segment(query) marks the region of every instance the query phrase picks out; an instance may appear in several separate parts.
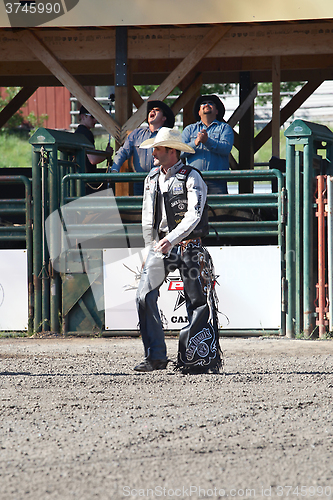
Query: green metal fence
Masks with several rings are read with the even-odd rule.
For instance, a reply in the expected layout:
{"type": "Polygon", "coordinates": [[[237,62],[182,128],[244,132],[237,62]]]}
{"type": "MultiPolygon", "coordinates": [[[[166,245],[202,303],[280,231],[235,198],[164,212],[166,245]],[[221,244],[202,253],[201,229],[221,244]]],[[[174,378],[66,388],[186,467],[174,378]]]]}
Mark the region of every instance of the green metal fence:
{"type": "MultiPolygon", "coordinates": [[[[59,275],[53,269],[49,259],[49,252],[45,232],[45,222],[48,216],[59,208],[60,200],[60,178],[70,172],[84,172],[86,150],[91,149],[91,144],[81,135],[41,128],[33,134],[29,141],[32,146],[32,179],[33,201],[33,259],[34,293],[34,331],[51,329],[59,332],[60,297],[59,290],[59,275]]],[[[83,195],[85,191],[80,191],[80,185],[77,195],[83,195]]]]}
{"type": "Polygon", "coordinates": [[[31,329],[33,316],[33,288],[32,265],[33,260],[32,253],[32,196],[31,181],[28,177],[21,175],[0,175],[0,186],[6,187],[9,185],[20,185],[24,187],[24,196],[20,198],[4,198],[0,199],[0,219],[4,218],[5,222],[0,225],[0,248],[13,248],[17,242],[22,242],[27,251],[28,287],[29,326],[31,329]],[[20,223],[13,222],[19,216],[20,223]],[[20,219],[24,220],[23,224],[20,219]]]}
{"type": "Polygon", "coordinates": [[[332,155],[333,133],[325,126],[296,119],[285,132],[287,140],[286,157],[286,186],[288,201],[288,208],[286,232],[286,277],[288,293],[287,302],[286,333],[288,337],[303,334],[307,337],[311,336],[316,326],[315,322],[316,310],[315,302],[316,298],[317,265],[316,260],[317,246],[315,213],[317,207],[315,201],[316,175],[329,173],[332,168],[332,155]]]}
{"type": "MultiPolygon", "coordinates": [[[[123,230],[127,237],[143,244],[141,226],[141,213],[142,197],[134,196],[114,197],[121,217],[116,223],[108,221],[100,226],[98,222],[81,224],[73,222],[70,227],[63,227],[64,231],[70,231],[72,241],[77,239],[77,244],[67,252],[65,267],[59,270],[50,257],[61,244],[58,233],[50,228],[50,239],[46,241],[46,222],[51,214],[58,214],[61,221],[61,209],[65,206],[69,209],[71,201],[76,201],[75,211],[80,209],[81,215],[104,205],[103,192],[97,197],[84,197],[85,183],[93,181],[104,182],[106,186],[116,183],[143,180],[146,174],[132,173],[84,174],[86,153],[91,147],[84,138],[76,134],[39,128],[30,140],[33,151],[32,187],[33,201],[33,251],[31,260],[34,288],[34,322],[33,327],[35,331],[75,331],[82,334],[92,330],[103,331],[103,313],[96,309],[89,291],[90,285],[82,265],[82,252],[88,252],[87,260],[92,267],[101,268],[102,248],[124,245],[123,230]],[[88,236],[92,244],[91,248],[82,249],[78,241],[88,236]],[[98,237],[98,244],[94,246],[93,240],[98,237]]],[[[285,200],[284,175],[277,169],[258,169],[246,171],[203,172],[204,179],[224,179],[230,182],[239,182],[245,178],[258,181],[277,182],[278,186],[277,192],[221,195],[208,195],[210,210],[210,231],[205,243],[209,245],[238,244],[248,245],[269,243],[281,245],[281,276],[284,277],[284,252],[285,200]]],[[[99,299],[103,304],[103,278],[97,271],[94,283],[100,291],[99,299]]]]}
{"type": "MultiPolygon", "coordinates": [[[[285,200],[284,177],[280,170],[260,170],[216,172],[204,172],[203,177],[212,179],[221,178],[230,181],[238,182],[245,178],[261,181],[270,181],[277,180],[278,189],[276,193],[260,193],[225,195],[208,195],[208,204],[211,209],[210,214],[210,227],[209,236],[204,240],[207,246],[211,245],[236,244],[241,240],[243,244],[251,245],[269,241],[270,244],[279,244],[281,251],[281,296],[284,289],[284,238],[285,216],[285,200]],[[270,220],[262,220],[259,213],[264,210],[269,211],[270,220]],[[230,218],[231,213],[238,216],[230,218]],[[217,211],[219,216],[214,216],[217,211]]],[[[103,228],[103,224],[94,223],[78,224],[72,224],[66,228],[70,234],[72,239],[83,240],[89,234],[89,239],[99,238],[100,247],[120,246],[129,243],[123,237],[123,229],[132,243],[134,238],[139,244],[131,246],[142,246],[141,212],[142,196],[121,197],[115,197],[122,221],[114,223],[107,221],[107,228],[103,228]],[[135,221],[129,222],[132,217],[135,221]]],[[[107,206],[108,197],[102,193],[97,197],[87,197],[82,200],[82,204],[78,203],[78,198],[71,195],[69,186],[74,183],[97,181],[114,182],[130,182],[143,180],[146,174],[132,173],[110,174],[69,174],[63,177],[61,184],[61,206],[70,210],[69,206],[70,202],[77,201],[73,206],[73,211],[79,211],[81,216],[99,208],[107,206]]],[[[281,311],[281,329],[273,333],[284,333],[284,311],[281,311]]]]}
{"type": "MultiPolygon", "coordinates": [[[[208,205],[212,209],[211,216],[214,214],[213,210],[222,209],[226,215],[230,210],[244,210],[276,209],[276,219],[269,221],[264,221],[257,217],[257,220],[231,221],[210,221],[210,227],[209,238],[230,236],[235,237],[246,236],[259,237],[276,236],[278,245],[283,246],[284,232],[283,206],[284,192],[284,176],[279,170],[273,169],[271,170],[217,171],[203,172],[204,179],[224,179],[228,181],[239,181],[244,178],[261,181],[277,179],[278,183],[278,193],[222,195],[208,195],[208,205]]],[[[137,173],[114,173],[110,174],[68,174],[61,180],[61,206],[76,199],[75,197],[69,195],[68,185],[74,181],[83,182],[101,181],[110,182],[131,182],[143,180],[147,174],[137,173]]],[[[126,213],[141,213],[142,197],[138,196],[125,197],[115,197],[120,212],[125,217],[126,213]]],[[[125,230],[130,234],[138,236],[142,235],[141,224],[124,222],[125,230]]],[[[109,232],[116,238],[118,231],[112,231],[112,225],[109,232]]],[[[81,227],[76,230],[82,231],[81,227]]]]}

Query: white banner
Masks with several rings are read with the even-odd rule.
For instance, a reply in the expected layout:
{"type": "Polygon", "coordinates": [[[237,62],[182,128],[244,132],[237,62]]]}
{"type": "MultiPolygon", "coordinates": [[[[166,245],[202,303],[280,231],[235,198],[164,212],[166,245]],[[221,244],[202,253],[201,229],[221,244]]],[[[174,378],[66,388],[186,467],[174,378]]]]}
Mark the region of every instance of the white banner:
{"type": "MultiPolygon", "coordinates": [[[[219,320],[221,328],[234,329],[277,329],[281,327],[281,265],[280,246],[253,246],[229,247],[209,247],[208,249],[213,259],[216,277],[216,290],[219,300],[219,320]]],[[[143,254],[137,249],[132,249],[132,254],[124,258],[125,249],[105,249],[103,253],[105,310],[105,330],[135,330],[139,327],[135,301],[137,282],[143,259],[143,254]]],[[[167,277],[166,281],[160,288],[159,306],[164,328],[170,330],[180,330],[187,322],[183,285],[178,271],[167,277]]]]}
{"type": "Polygon", "coordinates": [[[27,262],[27,250],[14,249],[16,250],[0,250],[0,331],[15,330],[20,331],[28,329],[28,285],[27,262]]]}

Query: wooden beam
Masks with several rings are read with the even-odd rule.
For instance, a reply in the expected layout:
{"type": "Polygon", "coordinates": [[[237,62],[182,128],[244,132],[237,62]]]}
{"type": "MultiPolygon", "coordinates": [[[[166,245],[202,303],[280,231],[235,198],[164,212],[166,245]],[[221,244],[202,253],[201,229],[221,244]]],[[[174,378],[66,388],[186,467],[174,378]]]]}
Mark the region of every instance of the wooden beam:
{"type": "Polygon", "coordinates": [[[231,152],[229,155],[229,165],[231,170],[239,170],[239,165],[236,160],[232,154],[231,152]]]}
{"type": "MultiPolygon", "coordinates": [[[[283,55],[294,56],[312,54],[332,54],[333,42],[332,37],[333,21],[326,19],[318,22],[309,21],[270,23],[251,23],[233,24],[228,35],[223,42],[216,44],[211,55],[219,59],[227,57],[247,57],[283,55]]],[[[139,28],[135,26],[129,28],[128,45],[128,57],[133,60],[178,58],[182,60],[199,40],[203,40],[210,28],[206,26],[190,25],[186,27],[175,26],[171,28],[166,26],[154,26],[139,28]]],[[[77,60],[94,59],[98,61],[104,61],[114,54],[115,40],[115,28],[101,29],[97,27],[88,29],[69,29],[43,28],[35,29],[39,37],[60,60],[77,60]]],[[[0,31],[0,61],[22,61],[32,59],[28,46],[19,42],[19,33],[14,30],[4,29],[0,31]]],[[[219,29],[223,29],[223,23],[219,29]]]]}
{"type": "MultiPolygon", "coordinates": [[[[324,81],[321,79],[314,79],[314,80],[307,82],[298,93],[294,95],[292,99],[281,109],[280,116],[280,126],[282,126],[285,122],[305,101],[324,81]]],[[[256,152],[269,140],[272,135],[272,121],[270,121],[261,131],[254,139],[254,152],[256,152]]]]}
{"type": "MultiPolygon", "coordinates": [[[[310,21],[272,23],[242,24],[233,24],[230,32],[224,43],[217,44],[213,52],[214,57],[225,57],[227,53],[232,57],[246,56],[290,54],[332,53],[332,37],[333,21],[328,19],[316,22],[310,21]]],[[[129,28],[128,51],[129,59],[161,58],[178,57],[182,59],[193,47],[198,40],[203,38],[209,30],[208,26],[189,25],[185,27],[149,26],[141,28],[134,26],[129,28]]],[[[97,27],[88,29],[70,29],[66,30],[53,28],[36,30],[41,38],[58,58],[62,60],[69,59],[83,60],[87,57],[102,61],[114,53],[115,39],[115,28],[110,28],[102,30],[97,27]]],[[[3,29],[0,33],[0,60],[23,60],[29,54],[28,47],[18,43],[19,35],[13,30],[3,29]]]]}
{"type": "MultiPolygon", "coordinates": [[[[15,75],[28,76],[26,77],[35,76],[43,77],[46,76],[51,76],[52,74],[39,59],[38,61],[17,61],[7,62],[3,64],[0,64],[0,76],[6,75],[7,76],[15,75]]],[[[83,61],[61,61],[64,67],[75,77],[78,75],[102,75],[109,74],[113,81],[114,67],[114,60],[107,59],[101,64],[96,65],[96,61],[89,60],[83,61]]],[[[59,85],[59,80],[56,84],[59,85]]]]}
{"type": "MultiPolygon", "coordinates": [[[[63,86],[61,82],[53,75],[42,76],[42,77],[35,75],[31,76],[21,75],[14,76],[0,76],[0,87],[30,86],[41,87],[56,87],[63,86]]],[[[76,80],[83,86],[109,86],[113,84],[113,77],[108,74],[99,75],[92,73],[88,75],[79,75],[75,76],[76,80]]]]}
{"type": "Polygon", "coordinates": [[[233,133],[234,131],[234,146],[239,152],[240,146],[240,142],[239,135],[234,129],[233,133]]]}
{"type": "MultiPolygon", "coordinates": [[[[281,81],[285,82],[290,81],[308,81],[319,76],[324,80],[333,80],[333,58],[332,60],[332,65],[328,64],[327,67],[308,69],[290,69],[284,70],[281,65],[281,81]]],[[[206,61],[205,59],[197,66],[202,75],[202,84],[221,83],[238,83],[239,79],[239,71],[232,71],[226,70],[214,71],[214,67],[218,65],[214,61],[210,67],[206,66],[206,61]]],[[[133,73],[133,81],[134,85],[148,85],[150,84],[159,85],[167,75],[168,71],[164,73],[153,73],[149,74],[133,73]]],[[[251,72],[254,83],[263,82],[272,82],[272,66],[270,65],[269,69],[265,70],[252,71],[251,66],[247,64],[246,66],[251,72]]],[[[15,80],[19,83],[17,79],[15,80]]]]}
{"type": "Polygon", "coordinates": [[[183,123],[183,129],[189,124],[193,123],[193,107],[196,100],[199,97],[202,84],[202,74],[195,68],[188,73],[182,81],[178,86],[183,94],[196,80],[195,86],[188,92],[192,92],[192,97],[189,98],[189,101],[186,97],[186,103],[183,103],[183,111],[182,115],[183,123]],[[199,80],[196,79],[199,78],[199,80]]]}
{"type": "Polygon", "coordinates": [[[139,93],[135,88],[133,85],[132,90],[132,100],[137,109],[144,103],[144,98],[143,100],[139,93]]]}
{"type": "MultiPolygon", "coordinates": [[[[239,138],[241,146],[239,149],[239,169],[241,170],[254,169],[253,139],[254,135],[254,107],[253,102],[247,109],[239,123],[239,138]]],[[[251,77],[251,72],[242,72],[240,75],[240,103],[245,102],[248,96],[252,91],[254,87],[251,77]]],[[[250,179],[241,179],[239,183],[239,194],[253,192],[253,181],[250,179]]]]}
{"type": "MultiPolygon", "coordinates": [[[[271,82],[272,56],[248,57],[211,57],[211,53],[201,61],[199,71],[203,73],[203,82],[206,83],[204,74],[215,75],[216,80],[209,79],[208,83],[216,81],[221,82],[221,73],[226,72],[223,78],[228,78],[229,73],[239,73],[239,71],[266,71],[271,82]]],[[[146,80],[141,83],[140,79],[149,80],[148,83],[161,83],[167,74],[171,73],[183,59],[175,58],[172,53],[169,59],[158,58],[154,59],[135,60],[131,59],[131,63],[133,74],[134,85],[145,84],[146,80]]],[[[286,55],[281,51],[281,72],[329,68],[333,65],[333,54],[311,54],[294,56],[286,55]]],[[[61,57],[61,62],[74,77],[81,75],[104,75],[108,72],[112,81],[115,70],[115,57],[104,59],[102,64],[96,64],[96,60],[85,58],[85,60],[66,60],[61,57]]],[[[49,75],[50,73],[38,59],[31,60],[32,56],[18,61],[14,59],[0,64],[0,75],[19,76],[49,75]]],[[[282,77],[280,81],[288,81],[282,77]]],[[[237,81],[236,77],[233,81],[237,81]]]]}
{"type": "MultiPolygon", "coordinates": [[[[203,83],[230,83],[237,82],[239,77],[239,71],[251,71],[253,82],[272,82],[272,57],[217,58],[205,57],[197,67],[197,72],[201,72],[203,83]]],[[[0,64],[0,86],[57,86],[62,84],[44,65],[41,61],[14,61],[0,64]]],[[[311,55],[294,57],[281,55],[281,81],[308,81],[319,76],[324,80],[333,79],[333,54],[315,56],[311,55]]],[[[89,60],[83,61],[61,61],[65,67],[81,85],[114,85],[114,60],[108,59],[96,65],[96,61],[89,60]]],[[[160,85],[163,81],[175,68],[182,61],[173,59],[153,60],[130,61],[133,69],[133,85],[139,85],[151,84],[160,85]]]]}
{"type": "MultiPolygon", "coordinates": [[[[116,29],[116,38],[115,57],[116,61],[115,84],[115,107],[116,119],[121,126],[132,115],[132,89],[133,91],[131,65],[128,59],[127,47],[128,37],[128,28],[125,26],[118,26],[116,29]]],[[[116,196],[128,196],[133,193],[133,185],[128,183],[115,183],[115,192],[116,196]]],[[[133,171],[131,159],[129,159],[121,165],[120,172],[126,172],[133,171]]],[[[117,151],[121,145],[118,141],[115,142],[117,151]]]]}
{"type": "MultiPolygon", "coordinates": [[[[212,49],[221,39],[230,30],[231,26],[218,26],[209,30],[202,40],[198,43],[184,59],[164,81],[154,93],[150,97],[151,100],[163,100],[183,79],[212,49]]],[[[144,103],[138,110],[126,123],[122,128],[121,137],[124,139],[128,130],[132,130],[140,125],[144,120],[146,116],[146,104],[144,103]]]]}
{"type": "Polygon", "coordinates": [[[257,95],[257,86],[256,84],[244,101],[238,107],[231,116],[227,122],[232,128],[239,122],[246,112],[250,106],[252,106],[253,102],[257,95]]]}
{"type": "MultiPolygon", "coordinates": [[[[83,61],[87,59],[98,61],[106,60],[114,55],[115,47],[115,29],[102,30],[97,27],[85,29],[77,28],[65,30],[61,27],[57,28],[34,28],[34,31],[43,44],[45,44],[54,55],[61,61],[70,60],[83,61]]],[[[20,38],[20,30],[16,29],[10,30],[4,30],[0,29],[0,61],[14,61],[35,60],[30,51],[28,46],[20,38]]]]}
{"type": "Polygon", "coordinates": [[[176,100],[171,107],[172,110],[175,116],[179,113],[179,111],[185,107],[186,105],[192,98],[200,89],[202,85],[202,76],[200,73],[195,79],[182,93],[176,100]]]}
{"type": "MultiPolygon", "coordinates": [[[[131,88],[127,86],[115,86],[115,110],[117,118],[120,123],[125,122],[130,115],[132,106],[132,98],[131,88]]],[[[115,184],[115,192],[116,196],[127,196],[134,193],[131,185],[131,193],[130,190],[130,184],[122,182],[115,184]]],[[[130,159],[124,162],[121,167],[120,172],[130,172],[134,170],[132,167],[132,160],[130,159]]],[[[116,151],[122,145],[116,141],[116,151]]]]}
{"type": "MultiPolygon", "coordinates": [[[[317,22],[294,22],[245,24],[233,24],[227,36],[223,41],[216,44],[213,49],[211,55],[216,58],[233,57],[246,57],[283,55],[322,54],[331,54],[333,44],[332,35],[333,23],[331,19],[317,22]]],[[[164,59],[169,57],[184,58],[194,45],[195,41],[204,38],[209,28],[204,26],[192,25],[184,28],[178,27],[171,28],[161,27],[148,27],[139,30],[135,27],[129,29],[129,58],[139,60],[150,58],[164,59]]]]}
{"type": "Polygon", "coordinates": [[[39,39],[34,33],[28,30],[24,30],[21,35],[23,42],[28,45],[31,50],[58,79],[88,110],[103,126],[109,133],[117,139],[120,137],[120,128],[118,124],[93,97],[89,95],[82,85],[74,78],[64,66],[39,39]]]}
{"type": "Polygon", "coordinates": [[[34,93],[38,87],[23,87],[14,97],[2,110],[0,113],[0,128],[2,128],[7,122],[22,106],[34,93]]]}
{"type": "Polygon", "coordinates": [[[279,55],[272,58],[272,156],[279,158],[280,156],[280,86],[281,80],[280,59],[279,55]]]}

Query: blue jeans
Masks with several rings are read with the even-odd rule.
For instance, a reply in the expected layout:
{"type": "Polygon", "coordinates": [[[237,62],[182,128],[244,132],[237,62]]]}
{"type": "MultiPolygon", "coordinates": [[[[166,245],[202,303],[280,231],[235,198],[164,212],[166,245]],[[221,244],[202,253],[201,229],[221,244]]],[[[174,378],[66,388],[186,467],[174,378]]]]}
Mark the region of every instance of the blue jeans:
{"type": "Polygon", "coordinates": [[[151,248],[148,254],[137,292],[137,296],[136,300],[140,326],[140,330],[144,347],[144,353],[146,358],[153,360],[167,360],[167,352],[162,324],[158,308],[157,302],[159,294],[159,289],[163,282],[166,276],[164,264],[164,259],[158,257],[152,248],[151,248]]]}

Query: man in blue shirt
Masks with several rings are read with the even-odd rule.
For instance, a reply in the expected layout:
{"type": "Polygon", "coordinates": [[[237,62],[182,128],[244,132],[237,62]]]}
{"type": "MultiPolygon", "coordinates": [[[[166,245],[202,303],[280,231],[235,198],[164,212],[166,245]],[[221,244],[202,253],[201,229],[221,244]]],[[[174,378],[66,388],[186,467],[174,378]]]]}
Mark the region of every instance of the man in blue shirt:
{"type": "MultiPolygon", "coordinates": [[[[188,125],[183,131],[182,136],[183,141],[195,150],[194,156],[183,152],[182,157],[186,157],[189,165],[201,171],[214,170],[229,170],[229,154],[232,148],[234,138],[232,129],[227,123],[223,121],[225,110],[223,103],[216,95],[202,95],[196,100],[193,110],[194,117],[198,120],[196,123],[188,125]]],[[[207,180],[208,194],[227,194],[227,182],[224,180],[217,180],[211,181],[207,180]]]]}
{"type": "MultiPolygon", "coordinates": [[[[154,165],[154,159],[152,155],[152,149],[139,149],[140,144],[144,141],[155,137],[158,131],[162,127],[166,127],[173,128],[175,120],[172,110],[162,101],[157,100],[147,101],[147,118],[148,128],[141,127],[134,130],[129,134],[121,148],[117,152],[113,160],[112,171],[119,172],[121,165],[133,155],[133,164],[135,172],[149,172],[154,165]]],[[[136,182],[134,185],[134,195],[143,195],[143,182],[136,182]]]]}

